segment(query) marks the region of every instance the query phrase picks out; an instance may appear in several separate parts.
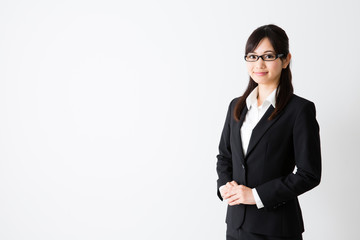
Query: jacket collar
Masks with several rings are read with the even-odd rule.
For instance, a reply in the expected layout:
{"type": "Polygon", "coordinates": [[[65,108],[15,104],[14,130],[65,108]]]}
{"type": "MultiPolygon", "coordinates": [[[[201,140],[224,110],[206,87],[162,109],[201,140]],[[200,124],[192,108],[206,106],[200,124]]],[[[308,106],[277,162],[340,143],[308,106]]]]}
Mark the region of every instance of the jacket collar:
{"type": "MultiPolygon", "coordinates": [[[[257,85],[257,87],[253,89],[253,90],[246,99],[246,105],[249,110],[251,108],[249,107],[257,106],[258,86],[257,85]]],[[[275,109],[276,105],[276,96],[275,98],[277,88],[275,89],[274,89],[264,101],[262,105],[263,106],[268,106],[272,105],[275,109]]]]}
{"type": "Polygon", "coordinates": [[[275,108],[271,105],[270,105],[267,110],[263,116],[254,128],[251,136],[246,154],[243,152],[241,135],[240,130],[248,110],[245,106],[241,114],[240,121],[236,123],[236,126],[234,130],[235,130],[239,140],[235,145],[239,146],[240,151],[241,161],[244,165],[245,161],[245,158],[252,152],[256,145],[260,140],[266,132],[279,118],[282,114],[282,112],[277,115],[274,119],[270,120],[268,120],[268,119],[275,108]]]}
{"type": "Polygon", "coordinates": [[[239,137],[234,139],[236,140],[236,139],[240,140],[234,144],[237,146],[239,146],[240,151],[240,155],[241,163],[243,164],[245,163],[244,158],[245,155],[242,146],[242,141],[240,131],[242,125],[245,118],[246,114],[248,110],[247,107],[244,107],[241,113],[240,117],[240,121],[238,122],[236,122],[234,130],[235,132],[235,136],[237,136],[239,137]]]}
{"type": "Polygon", "coordinates": [[[262,137],[271,126],[276,122],[280,115],[280,114],[275,117],[274,119],[270,120],[268,120],[268,119],[274,110],[275,108],[271,105],[270,105],[265,113],[258,123],[254,128],[251,135],[247,151],[246,156],[248,156],[262,137]]]}

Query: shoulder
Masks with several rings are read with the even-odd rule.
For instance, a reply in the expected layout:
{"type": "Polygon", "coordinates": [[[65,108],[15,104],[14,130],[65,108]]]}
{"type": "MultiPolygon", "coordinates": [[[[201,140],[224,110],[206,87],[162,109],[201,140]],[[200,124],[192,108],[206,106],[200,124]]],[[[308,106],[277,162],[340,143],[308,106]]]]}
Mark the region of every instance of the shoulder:
{"type": "Polygon", "coordinates": [[[229,109],[228,109],[232,117],[233,115],[234,117],[234,113],[236,110],[236,106],[237,108],[240,106],[237,106],[239,101],[241,97],[241,96],[237,97],[236,97],[232,99],[229,105],[229,109]]]}
{"type": "Polygon", "coordinates": [[[228,104],[228,110],[232,112],[234,109],[237,103],[241,96],[239,97],[232,98],[232,99],[228,104]]]}
{"type": "Polygon", "coordinates": [[[294,93],[291,99],[288,104],[290,108],[297,108],[295,109],[300,110],[307,107],[315,107],[315,104],[311,101],[302,97],[299,96],[295,94],[294,93]]]}
{"type": "Polygon", "coordinates": [[[312,115],[315,115],[316,113],[315,104],[311,101],[309,100],[294,94],[289,102],[287,107],[285,107],[293,113],[291,114],[293,114],[298,117],[300,114],[309,113],[312,115]]]}
{"type": "Polygon", "coordinates": [[[230,105],[231,109],[233,109],[240,98],[241,96],[237,97],[236,97],[232,99],[229,105],[230,105]]]}
{"type": "Polygon", "coordinates": [[[295,105],[300,106],[309,104],[313,104],[313,102],[309,100],[299,96],[295,94],[294,93],[290,102],[291,103],[295,105]]]}
{"type": "Polygon", "coordinates": [[[241,97],[241,96],[237,97],[232,98],[232,99],[229,104],[229,108],[232,109],[234,109],[236,104],[237,104],[239,100],[241,97]]]}

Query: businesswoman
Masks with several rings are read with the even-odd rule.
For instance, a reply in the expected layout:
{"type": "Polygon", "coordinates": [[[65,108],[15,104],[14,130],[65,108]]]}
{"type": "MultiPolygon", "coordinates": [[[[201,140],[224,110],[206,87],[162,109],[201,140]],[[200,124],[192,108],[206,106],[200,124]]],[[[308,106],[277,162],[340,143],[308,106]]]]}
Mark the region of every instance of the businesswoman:
{"type": "Polygon", "coordinates": [[[293,94],[292,77],[289,64],[291,57],[289,50],[288,38],[284,30],[275,25],[265,25],[258,28],[249,36],[245,49],[245,60],[250,78],[247,88],[242,96],[233,99],[230,103],[220,141],[216,169],[218,174],[217,187],[218,198],[228,203],[226,218],[227,228],[226,235],[227,239],[252,240],[301,240],[304,229],[302,214],[297,196],[315,187],[320,183],[321,171],[321,156],[320,149],[319,128],[316,118],[315,107],[312,102],[293,94]]]}

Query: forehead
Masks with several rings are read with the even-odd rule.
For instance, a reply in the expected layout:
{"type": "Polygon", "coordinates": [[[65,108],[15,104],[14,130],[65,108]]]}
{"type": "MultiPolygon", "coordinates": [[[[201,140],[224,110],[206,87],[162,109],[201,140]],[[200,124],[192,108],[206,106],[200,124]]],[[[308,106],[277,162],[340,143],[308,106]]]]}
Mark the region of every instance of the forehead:
{"type": "Polygon", "coordinates": [[[258,53],[271,52],[275,52],[273,47],[271,43],[268,38],[263,38],[265,39],[262,39],[254,50],[253,53],[258,53]]]}

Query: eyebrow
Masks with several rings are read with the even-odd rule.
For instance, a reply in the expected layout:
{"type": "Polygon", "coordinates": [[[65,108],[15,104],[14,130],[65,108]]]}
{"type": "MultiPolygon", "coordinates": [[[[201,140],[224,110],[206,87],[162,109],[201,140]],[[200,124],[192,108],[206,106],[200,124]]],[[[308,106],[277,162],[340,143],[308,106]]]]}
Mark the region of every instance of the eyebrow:
{"type": "MultiPolygon", "coordinates": [[[[270,53],[274,53],[276,52],[271,50],[267,50],[262,53],[272,52],[270,53]]],[[[250,52],[249,54],[255,53],[256,54],[258,53],[254,52],[250,52]]]]}

